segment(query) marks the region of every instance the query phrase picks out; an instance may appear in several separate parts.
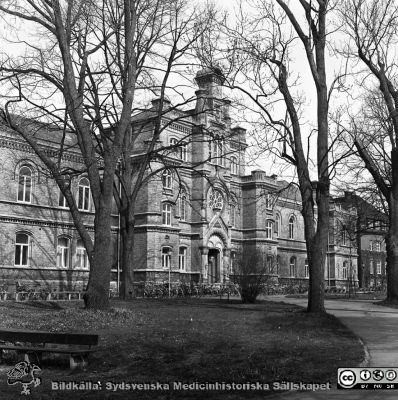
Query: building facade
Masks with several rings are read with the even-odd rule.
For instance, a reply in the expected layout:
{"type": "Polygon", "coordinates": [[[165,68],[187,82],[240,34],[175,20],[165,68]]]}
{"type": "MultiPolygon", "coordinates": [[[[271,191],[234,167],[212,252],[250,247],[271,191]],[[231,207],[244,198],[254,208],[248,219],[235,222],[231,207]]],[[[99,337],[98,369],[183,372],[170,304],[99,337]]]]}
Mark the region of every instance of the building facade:
{"type": "MultiPolygon", "coordinates": [[[[233,273],[234,261],[244,248],[260,254],[273,267],[269,271],[277,281],[307,284],[309,276],[300,195],[296,186],[259,170],[245,173],[246,129],[231,126],[230,101],[224,98],[222,91],[222,77],[219,71],[203,70],[196,75],[198,87],[194,108],[181,110],[165,100],[162,112],[162,130],[156,142],[157,155],[148,167],[148,178],[140,189],[135,216],[134,281],[172,281],[201,282],[210,284],[227,282],[233,273]]],[[[80,290],[86,285],[89,268],[87,257],[63,198],[54,182],[29,147],[17,134],[2,126],[0,140],[2,191],[0,202],[0,236],[2,240],[0,259],[0,272],[3,282],[21,281],[59,289],[80,290]]],[[[326,285],[344,287],[357,283],[357,256],[356,241],[339,234],[333,228],[325,270],[326,285]]],[[[156,99],[148,110],[133,117],[132,122],[135,145],[131,157],[131,165],[139,165],[153,138],[160,102],[156,99]]],[[[83,214],[90,230],[94,213],[88,180],[83,173],[71,181],[79,209],[83,214]]],[[[118,219],[115,207],[113,280],[118,281],[120,277],[118,219]]],[[[339,222],[351,217],[355,210],[347,211],[332,204],[330,212],[332,227],[339,227],[339,222]]],[[[82,164],[77,146],[70,143],[65,156],[73,166],[82,164]]],[[[56,148],[57,138],[42,130],[42,141],[50,150],[56,148]]]]}
{"type": "Polygon", "coordinates": [[[344,196],[335,199],[335,204],[343,210],[355,208],[357,212],[357,217],[355,221],[354,237],[357,243],[358,255],[358,272],[359,286],[366,288],[372,287],[375,288],[385,288],[386,284],[386,244],[385,237],[387,233],[388,219],[386,215],[360,196],[352,192],[346,191],[344,196]]]}

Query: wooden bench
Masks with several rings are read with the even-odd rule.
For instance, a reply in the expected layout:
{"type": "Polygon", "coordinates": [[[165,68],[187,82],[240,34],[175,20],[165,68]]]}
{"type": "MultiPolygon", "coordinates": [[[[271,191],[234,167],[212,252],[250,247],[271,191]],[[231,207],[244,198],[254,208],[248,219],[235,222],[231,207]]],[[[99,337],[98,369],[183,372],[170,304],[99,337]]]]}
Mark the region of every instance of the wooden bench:
{"type": "Polygon", "coordinates": [[[98,335],[92,334],[58,333],[39,331],[19,330],[11,329],[0,329],[0,359],[3,355],[3,350],[13,350],[24,354],[25,361],[41,364],[42,357],[42,353],[57,353],[70,355],[70,368],[74,369],[78,367],[85,368],[88,364],[88,358],[89,354],[95,351],[92,347],[98,345],[98,335]]]}

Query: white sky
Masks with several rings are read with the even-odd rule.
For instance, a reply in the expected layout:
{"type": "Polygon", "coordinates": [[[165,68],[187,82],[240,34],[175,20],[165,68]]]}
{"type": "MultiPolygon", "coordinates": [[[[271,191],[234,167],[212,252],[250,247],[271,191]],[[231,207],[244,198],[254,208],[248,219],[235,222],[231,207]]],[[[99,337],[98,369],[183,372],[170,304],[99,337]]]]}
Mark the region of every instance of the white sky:
{"type": "MultiPolygon", "coordinates": [[[[290,65],[292,71],[300,77],[298,90],[305,100],[305,110],[303,114],[303,131],[307,133],[316,125],[316,106],[315,87],[301,42],[297,39],[292,56],[295,62],[290,65]]],[[[275,173],[279,175],[283,172],[286,178],[295,173],[293,169],[286,170],[286,162],[279,162],[275,163],[266,153],[263,158],[256,163],[270,175],[275,173]]],[[[327,63],[328,67],[327,72],[329,84],[339,72],[344,61],[332,54],[328,54],[327,63]]],[[[214,1],[217,8],[227,10],[230,15],[234,15],[234,11],[239,4],[243,4],[245,10],[250,10],[249,4],[253,4],[253,1],[244,1],[246,2],[223,0],[214,1]]],[[[13,44],[6,43],[2,40],[2,49],[11,55],[16,54],[21,51],[21,46],[13,44]]],[[[331,103],[331,110],[348,101],[345,95],[340,95],[340,97],[331,103]]],[[[293,9],[301,19],[303,15],[301,7],[296,0],[290,2],[293,9]]],[[[195,87],[189,88],[189,81],[187,81],[186,95],[189,97],[194,95],[195,87]]],[[[7,29],[3,21],[0,25],[0,37],[4,37],[7,29]]],[[[314,152],[316,145],[314,139],[311,142],[311,155],[314,156],[314,152]]],[[[239,123],[248,129],[249,135],[251,129],[250,125],[239,123]]],[[[344,41],[345,39],[340,35],[334,39],[344,41]]],[[[33,34],[25,28],[25,31],[30,35],[33,34]]],[[[206,0],[201,0],[200,3],[205,4],[206,0]]],[[[14,21],[7,21],[14,25],[14,21]]],[[[285,112],[281,110],[281,116],[285,112]]],[[[255,14],[255,9],[251,9],[255,14]]],[[[192,75],[190,81],[192,84],[192,75]]],[[[313,174],[314,179],[317,176],[313,174]]]]}

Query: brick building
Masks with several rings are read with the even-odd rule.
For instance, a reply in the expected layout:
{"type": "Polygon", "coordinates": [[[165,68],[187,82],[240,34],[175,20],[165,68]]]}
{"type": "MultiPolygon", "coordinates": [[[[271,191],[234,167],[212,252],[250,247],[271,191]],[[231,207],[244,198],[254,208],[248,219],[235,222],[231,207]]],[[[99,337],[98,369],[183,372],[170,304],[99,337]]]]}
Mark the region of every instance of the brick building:
{"type": "Polygon", "coordinates": [[[388,217],[367,201],[355,193],[346,191],[344,196],[335,199],[335,203],[343,212],[350,209],[355,208],[357,212],[357,219],[355,220],[354,233],[358,255],[358,268],[359,287],[385,287],[386,283],[386,247],[385,236],[387,232],[388,222],[388,217]]]}
{"type": "MultiPolygon", "coordinates": [[[[229,103],[222,95],[222,76],[216,71],[203,70],[198,73],[196,79],[198,87],[194,109],[184,110],[176,108],[166,101],[163,108],[162,124],[163,128],[157,146],[161,151],[148,168],[148,172],[159,171],[142,185],[136,207],[136,222],[134,260],[135,281],[162,280],[175,280],[213,283],[228,281],[234,259],[245,247],[261,253],[265,258],[274,260],[275,267],[271,272],[279,281],[290,280],[305,283],[308,279],[308,270],[300,196],[297,187],[259,170],[246,174],[245,168],[246,130],[240,127],[231,127],[229,103]]],[[[82,288],[87,279],[89,265],[85,251],[75,230],[64,200],[54,182],[48,175],[27,144],[13,132],[3,127],[0,133],[1,173],[2,191],[0,197],[0,236],[2,243],[0,258],[0,273],[3,281],[19,280],[37,284],[72,289],[82,288]]],[[[333,233],[325,268],[325,282],[331,286],[347,286],[350,281],[357,281],[357,252],[352,240],[343,242],[333,233]]],[[[131,156],[131,163],[140,163],[153,136],[159,101],[154,100],[150,109],[134,116],[132,121],[135,138],[135,149],[131,156]]],[[[83,173],[71,181],[79,206],[90,226],[93,216],[89,183],[83,173]]],[[[118,280],[119,272],[117,210],[115,208],[113,280],[118,280]]],[[[51,152],[56,147],[57,135],[42,128],[41,139],[51,152]]],[[[79,152],[70,142],[65,157],[74,165],[81,163],[79,152]]],[[[348,218],[344,210],[331,207],[331,226],[338,226],[337,219],[348,218]]]]}

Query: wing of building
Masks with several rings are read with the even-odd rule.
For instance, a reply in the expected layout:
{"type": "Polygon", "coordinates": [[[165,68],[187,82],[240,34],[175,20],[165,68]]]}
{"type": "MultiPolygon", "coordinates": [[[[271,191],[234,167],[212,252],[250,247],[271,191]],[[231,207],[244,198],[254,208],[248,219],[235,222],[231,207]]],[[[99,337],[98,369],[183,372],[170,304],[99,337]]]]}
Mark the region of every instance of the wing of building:
{"type": "MultiPolygon", "coordinates": [[[[179,109],[166,100],[163,105],[162,132],[155,148],[160,150],[158,156],[152,160],[147,170],[149,178],[140,190],[136,206],[134,252],[134,278],[136,282],[153,281],[177,281],[215,283],[228,281],[233,271],[234,260],[246,249],[261,254],[275,281],[307,285],[309,274],[306,252],[300,193],[295,185],[259,170],[245,173],[246,130],[240,127],[231,127],[230,101],[223,97],[222,88],[223,79],[220,71],[202,70],[195,76],[198,87],[193,109],[179,109]]],[[[83,245],[75,229],[64,200],[54,181],[25,142],[14,132],[3,126],[0,133],[1,168],[0,227],[1,248],[0,259],[0,273],[4,284],[17,281],[54,289],[81,290],[87,282],[89,266],[83,245]]],[[[355,208],[345,209],[332,204],[330,212],[331,219],[330,242],[325,272],[325,285],[343,287],[357,284],[357,241],[349,235],[348,222],[357,215],[355,208]]],[[[134,150],[131,155],[131,165],[140,165],[153,137],[159,101],[154,99],[151,108],[133,116],[134,150]]],[[[71,184],[76,196],[78,206],[86,219],[86,224],[90,230],[94,213],[88,180],[83,171],[72,179],[71,184]]],[[[119,261],[120,245],[117,211],[115,207],[114,218],[114,259],[112,279],[118,281],[122,267],[119,261]]],[[[71,142],[64,156],[75,170],[83,166],[76,146],[71,142]]],[[[49,152],[55,151],[57,138],[43,128],[42,139],[49,152]]]]}

